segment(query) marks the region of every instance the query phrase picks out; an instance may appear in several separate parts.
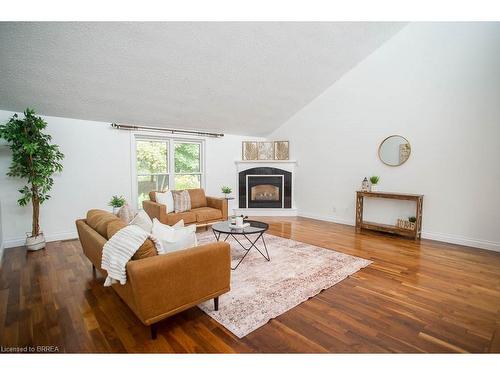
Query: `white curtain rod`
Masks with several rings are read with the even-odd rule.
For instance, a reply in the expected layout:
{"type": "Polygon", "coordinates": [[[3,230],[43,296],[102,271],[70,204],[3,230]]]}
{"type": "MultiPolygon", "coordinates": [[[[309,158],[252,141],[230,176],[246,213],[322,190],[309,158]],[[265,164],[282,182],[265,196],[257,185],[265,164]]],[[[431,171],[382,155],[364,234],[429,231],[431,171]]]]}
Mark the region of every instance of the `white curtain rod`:
{"type": "Polygon", "coordinates": [[[116,129],[125,130],[144,130],[151,131],[164,132],[173,134],[177,134],[194,135],[208,137],[216,137],[216,138],[225,136],[221,133],[214,133],[198,131],[183,130],[179,129],[174,129],[158,127],[143,126],[133,125],[120,124],[112,123],[111,126],[116,129]]]}

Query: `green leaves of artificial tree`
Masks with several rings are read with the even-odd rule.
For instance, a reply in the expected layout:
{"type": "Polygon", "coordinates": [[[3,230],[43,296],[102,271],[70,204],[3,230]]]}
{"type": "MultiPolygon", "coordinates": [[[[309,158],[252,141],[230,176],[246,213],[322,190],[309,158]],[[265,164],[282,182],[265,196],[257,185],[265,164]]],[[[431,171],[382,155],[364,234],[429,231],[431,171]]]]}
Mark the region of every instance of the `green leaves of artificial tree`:
{"type": "Polygon", "coordinates": [[[12,152],[12,162],[6,175],[27,180],[27,184],[20,189],[21,197],[18,202],[21,206],[25,206],[32,200],[36,200],[37,203],[41,203],[50,198],[49,192],[53,185],[53,180],[52,175],[57,172],[61,172],[63,167],[60,161],[65,157],[59,150],[59,146],[50,144],[51,136],[42,132],[47,126],[46,122],[40,117],[36,115],[34,110],[28,108],[24,113],[24,119],[20,119],[18,115],[14,114],[10,120],[4,125],[0,127],[0,137],[7,141],[12,152]]]}

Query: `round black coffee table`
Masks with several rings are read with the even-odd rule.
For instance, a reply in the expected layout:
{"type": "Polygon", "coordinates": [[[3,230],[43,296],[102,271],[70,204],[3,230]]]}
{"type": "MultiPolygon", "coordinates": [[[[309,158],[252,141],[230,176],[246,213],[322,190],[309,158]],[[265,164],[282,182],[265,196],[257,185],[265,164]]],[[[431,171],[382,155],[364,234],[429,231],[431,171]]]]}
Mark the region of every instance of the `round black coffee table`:
{"type": "Polygon", "coordinates": [[[217,241],[219,241],[222,235],[226,237],[221,241],[226,241],[230,236],[245,250],[245,254],[243,256],[232,270],[236,270],[251,249],[254,248],[268,261],[270,261],[270,257],[267,248],[263,235],[268,229],[269,225],[263,222],[251,220],[245,220],[245,224],[249,222],[250,226],[243,228],[230,228],[230,221],[219,222],[212,225],[212,230],[217,241]],[[261,239],[265,250],[265,254],[255,245],[259,239],[261,239]],[[240,241],[238,237],[243,237],[250,243],[250,247],[245,247],[240,241]],[[259,235],[252,241],[247,235],[251,235],[255,234],[259,235]]]}

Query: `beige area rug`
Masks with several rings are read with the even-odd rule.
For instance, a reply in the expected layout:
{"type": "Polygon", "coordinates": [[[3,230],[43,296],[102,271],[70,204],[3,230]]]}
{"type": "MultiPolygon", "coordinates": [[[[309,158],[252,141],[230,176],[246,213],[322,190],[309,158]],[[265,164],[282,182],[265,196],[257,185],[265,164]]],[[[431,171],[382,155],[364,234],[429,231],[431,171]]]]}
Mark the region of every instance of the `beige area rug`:
{"type": "MultiPolygon", "coordinates": [[[[280,315],[323,290],[332,286],[361,269],[369,265],[371,261],[284,238],[265,234],[265,239],[271,260],[267,261],[253,248],[236,270],[231,272],[231,291],[219,297],[219,311],[215,311],[211,300],[199,305],[202,310],[237,336],[241,338],[265,324],[271,319],[280,315]]],[[[239,245],[231,238],[232,268],[245,253],[239,245]]],[[[213,233],[209,231],[197,234],[199,244],[215,241],[213,233]]],[[[259,248],[263,247],[260,239],[257,244],[259,248]]],[[[247,247],[244,238],[239,240],[247,247]]]]}

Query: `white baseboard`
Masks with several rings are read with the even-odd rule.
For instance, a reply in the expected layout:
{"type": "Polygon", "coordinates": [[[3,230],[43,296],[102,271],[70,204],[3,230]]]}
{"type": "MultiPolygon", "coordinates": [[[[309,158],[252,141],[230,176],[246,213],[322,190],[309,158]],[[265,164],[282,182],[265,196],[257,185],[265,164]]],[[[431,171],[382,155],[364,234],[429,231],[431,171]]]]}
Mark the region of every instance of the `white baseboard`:
{"type": "MultiPolygon", "coordinates": [[[[66,240],[79,238],[78,237],[77,231],[69,231],[67,232],[62,232],[47,234],[45,236],[46,242],[66,240]]],[[[23,238],[19,238],[9,239],[4,241],[4,245],[5,249],[14,247],[23,246],[25,243],[26,237],[21,237],[23,238]]]]}
{"type": "Polygon", "coordinates": [[[297,216],[298,210],[293,208],[248,208],[235,208],[233,210],[235,215],[258,216],[297,216]]]}
{"type": "MultiPolygon", "coordinates": [[[[432,240],[477,248],[500,252],[500,243],[491,241],[469,238],[461,236],[424,231],[422,233],[422,238],[432,240]]],[[[326,215],[319,215],[298,210],[298,216],[341,224],[353,226],[355,225],[354,221],[340,219],[326,215]]]]}
{"type": "Polygon", "coordinates": [[[319,220],[337,223],[338,224],[342,224],[347,225],[354,226],[354,222],[349,220],[345,220],[326,215],[320,215],[308,212],[303,211],[299,209],[297,215],[303,217],[319,220]]]}
{"type": "Polygon", "coordinates": [[[500,252],[500,244],[492,241],[476,239],[459,236],[455,235],[451,235],[442,233],[436,233],[432,232],[422,231],[422,238],[433,240],[461,245],[478,248],[499,252],[500,252]]]}

